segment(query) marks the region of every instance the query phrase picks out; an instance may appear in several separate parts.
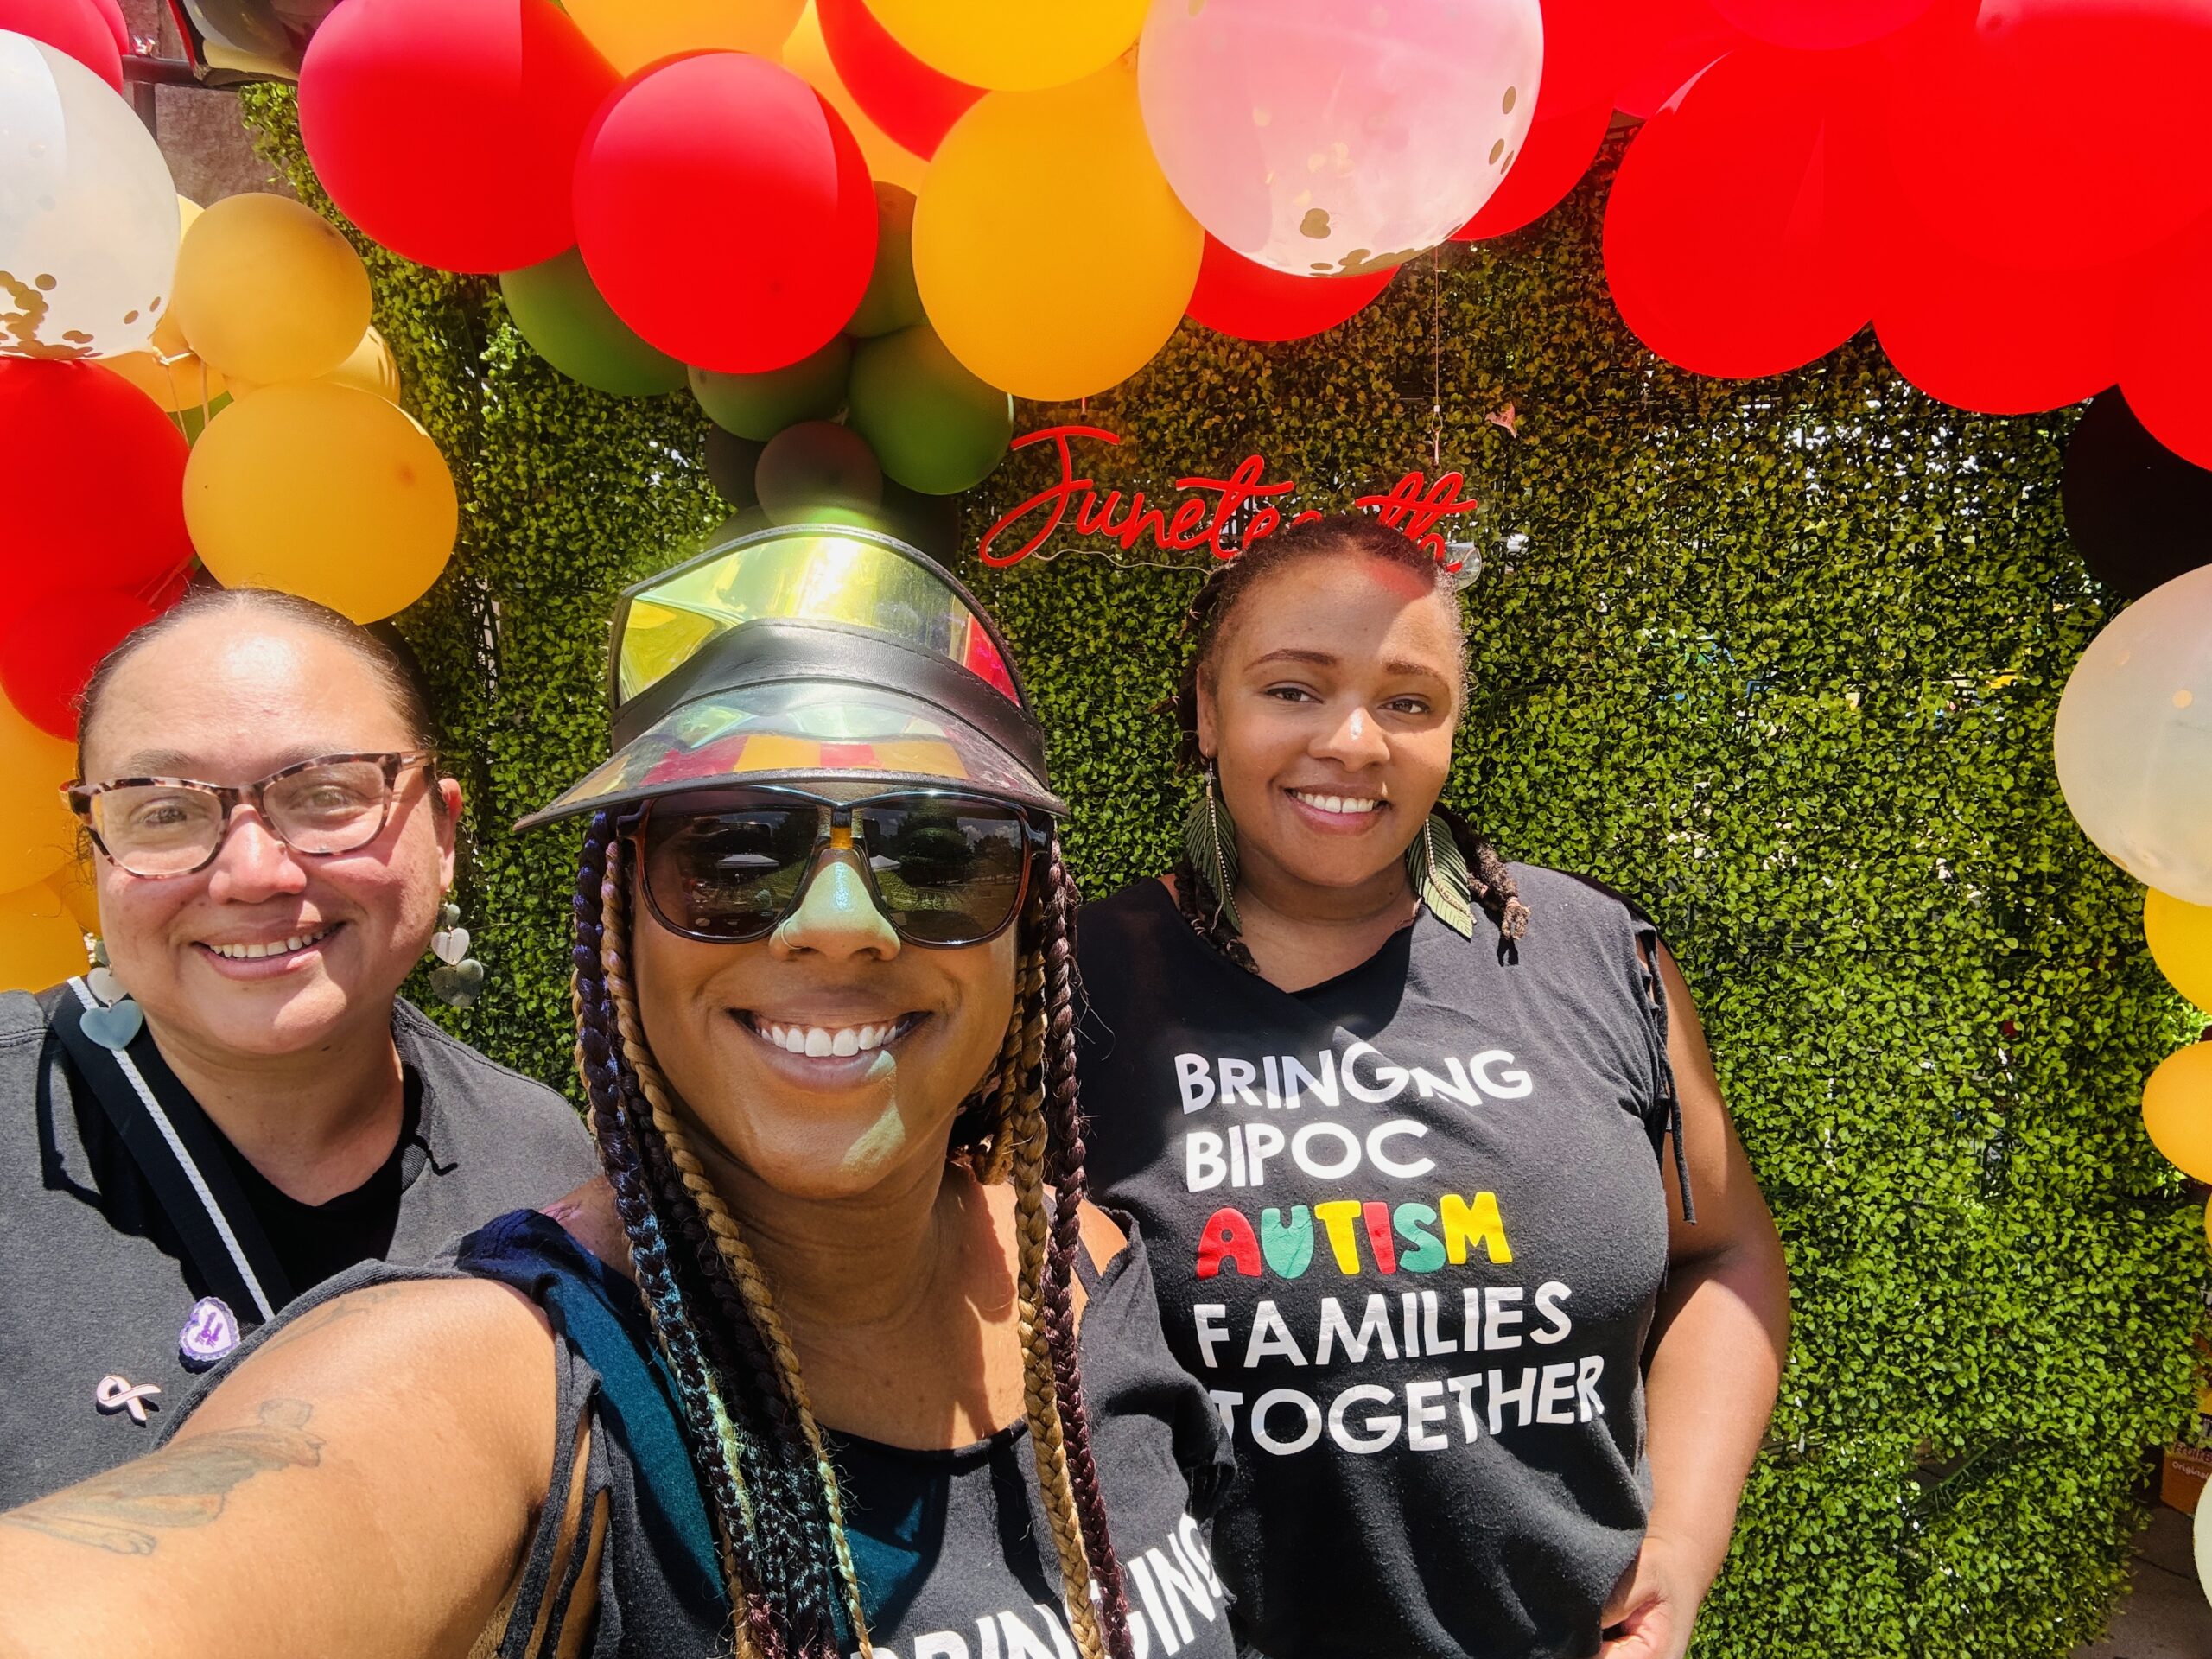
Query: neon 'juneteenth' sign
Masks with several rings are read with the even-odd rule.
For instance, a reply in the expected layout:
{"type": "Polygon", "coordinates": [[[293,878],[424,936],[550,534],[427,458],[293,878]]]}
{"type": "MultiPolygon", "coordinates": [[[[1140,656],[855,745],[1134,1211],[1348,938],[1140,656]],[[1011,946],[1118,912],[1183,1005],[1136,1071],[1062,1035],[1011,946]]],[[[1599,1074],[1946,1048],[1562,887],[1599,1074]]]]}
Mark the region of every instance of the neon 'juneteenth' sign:
{"type": "MultiPolygon", "coordinates": [[[[1103,537],[1129,551],[1148,538],[1154,548],[1167,551],[1208,550],[1216,559],[1229,560],[1268,534],[1321,518],[1319,512],[1301,511],[1288,518],[1271,501],[1297,489],[1297,480],[1268,480],[1264,457],[1249,455],[1224,479],[1196,475],[1178,478],[1173,487],[1185,498],[1172,504],[1147,504],[1142,491],[1133,492],[1124,507],[1121,490],[1109,488],[1102,498],[1092,478],[1077,475],[1071,442],[1079,437],[1118,445],[1116,434],[1085,425],[1063,425],[1032,432],[1013,441],[1014,449],[1051,441],[1057,448],[1060,473],[1058,481],[1015,505],[984,531],[976,550],[982,563],[1001,568],[1019,562],[1042,547],[1073,512],[1073,533],[1103,537]],[[1033,518],[1038,522],[1011,551],[994,550],[1000,537],[1033,518]]],[[[1438,527],[1479,505],[1477,499],[1461,497],[1462,473],[1445,471],[1432,482],[1418,469],[1408,472],[1388,491],[1356,497],[1355,506],[1369,510],[1430,550],[1450,570],[1461,567],[1438,527]]]]}

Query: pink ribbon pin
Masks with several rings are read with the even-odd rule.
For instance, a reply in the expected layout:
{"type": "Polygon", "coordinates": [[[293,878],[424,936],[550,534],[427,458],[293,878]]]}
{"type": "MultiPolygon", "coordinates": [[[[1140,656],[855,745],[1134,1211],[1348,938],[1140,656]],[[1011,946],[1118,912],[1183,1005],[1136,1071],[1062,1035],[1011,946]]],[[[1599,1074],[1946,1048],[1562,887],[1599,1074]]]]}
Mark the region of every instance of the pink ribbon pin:
{"type": "Polygon", "coordinates": [[[133,1385],[119,1375],[110,1375],[101,1379],[96,1389],[96,1403],[101,1411],[110,1414],[127,1409],[135,1422],[144,1425],[148,1421],[145,1400],[162,1392],[158,1385],[147,1384],[133,1385]]]}

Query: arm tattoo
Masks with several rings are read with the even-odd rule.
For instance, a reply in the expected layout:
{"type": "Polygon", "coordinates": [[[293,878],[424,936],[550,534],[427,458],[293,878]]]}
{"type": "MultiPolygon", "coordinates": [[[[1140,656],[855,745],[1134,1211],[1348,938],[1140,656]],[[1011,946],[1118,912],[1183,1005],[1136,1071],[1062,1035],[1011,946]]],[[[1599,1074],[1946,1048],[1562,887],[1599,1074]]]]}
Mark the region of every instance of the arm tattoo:
{"type": "Polygon", "coordinates": [[[253,1351],[255,1355],[276,1351],[301,1338],[363,1313],[404,1293],[409,1287],[402,1283],[372,1286],[349,1294],[312,1310],[279,1329],[253,1351]]]}
{"type": "Polygon", "coordinates": [[[292,1398],[263,1401],[258,1426],[226,1428],[178,1441],[162,1451],[0,1516],[0,1522],[116,1554],[144,1556],[156,1551],[160,1530],[208,1527],[223,1514],[231,1490],[256,1475],[289,1466],[319,1466],[322,1440],[303,1431],[313,1409],[308,1402],[292,1398]]]}

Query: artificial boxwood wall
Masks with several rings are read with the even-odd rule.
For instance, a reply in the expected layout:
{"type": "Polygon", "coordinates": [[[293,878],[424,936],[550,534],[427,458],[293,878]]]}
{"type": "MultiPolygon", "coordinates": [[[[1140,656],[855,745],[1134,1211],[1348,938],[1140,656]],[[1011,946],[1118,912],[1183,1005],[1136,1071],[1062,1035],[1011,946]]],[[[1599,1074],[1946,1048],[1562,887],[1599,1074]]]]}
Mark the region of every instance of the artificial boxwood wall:
{"type": "MultiPolygon", "coordinates": [[[[1341,505],[1440,451],[1475,493],[1471,704],[1451,793],[1510,854],[1594,874],[1641,898],[1662,921],[1699,999],[1729,1099],[1789,1248],[1797,1328],[1782,1403],[1694,1651],[1707,1659],[2055,1656],[2095,1633],[2124,1572],[2146,1453],[2187,1419],[2204,1257],[2199,1210],[2139,1131],[2139,1082],[2189,1032],[2140,946],[2138,888],[2087,847],[2062,807],[2049,756],[2051,719],[2069,664],[2112,608],[2064,543],[2056,491],[2064,419],[1978,419],[1932,404],[1899,382],[1866,338],[1800,374],[1740,385],[1659,365],[1619,326],[1599,274],[1604,168],[1565,207],[1508,242],[1416,263],[1367,312],[1315,343],[1256,347],[1187,326],[1148,371],[1084,410],[1024,410],[1024,428],[1077,417],[1122,433],[1122,448],[1084,451],[1103,487],[1160,491],[1260,450],[1307,505],[1341,505]]],[[[495,1056],[559,1084],[569,1068],[564,932],[575,836],[505,833],[600,753],[604,622],[616,588],[694,548],[723,515],[702,475],[704,421],[686,397],[622,403],[563,380],[518,340],[490,283],[424,272],[362,243],[412,406],[452,461],[465,505],[461,549],[439,588],[403,620],[442,696],[444,733],[472,797],[475,849],[463,902],[492,977],[480,1006],[452,1023],[495,1056]]],[[[1164,866],[1189,784],[1173,772],[1165,695],[1195,569],[1070,538],[1001,574],[960,563],[1013,635],[1054,740],[1054,777],[1078,809],[1070,843],[1085,884],[1100,892],[1164,866]]],[[[969,505],[968,538],[1050,477],[1043,448],[1016,455],[969,505]]],[[[247,94],[271,155],[319,207],[283,92],[247,94]]]]}

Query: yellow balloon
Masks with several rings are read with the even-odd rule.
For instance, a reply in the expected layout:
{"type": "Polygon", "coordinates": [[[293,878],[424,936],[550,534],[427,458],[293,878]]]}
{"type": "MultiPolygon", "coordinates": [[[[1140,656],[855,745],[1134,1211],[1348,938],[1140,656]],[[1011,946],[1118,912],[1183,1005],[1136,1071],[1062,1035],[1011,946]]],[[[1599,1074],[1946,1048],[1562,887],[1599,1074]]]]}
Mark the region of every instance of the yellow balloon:
{"type": "Polygon", "coordinates": [[[46,879],[75,853],[80,836],[78,822],[61,800],[59,791],[77,776],[74,746],[34,726],[0,696],[0,891],[10,891],[46,879]]]}
{"type": "Polygon", "coordinates": [[[1143,366],[1172,334],[1194,289],[1204,234],[1160,173],[1141,122],[1134,70],[1117,64],[1083,81],[1043,92],[989,93],[968,111],[943,140],[920,190],[912,230],[913,270],[929,321],[957,359],[989,385],[1037,401],[1066,401],[1105,391],[1143,366]]]}
{"type": "Polygon", "coordinates": [[[184,480],[184,512],[194,546],[211,574],[227,587],[269,587],[310,598],[362,623],[392,614],[418,599],[435,580],[450,554],[458,527],[457,495],[446,462],[423,429],[393,404],[353,386],[314,383],[270,386],[220,410],[193,448],[184,480]]]}
{"type": "Polygon", "coordinates": [[[2171,1162],[2197,1180],[2212,1180],[2212,1043],[2198,1042],[2169,1057],[2158,1066],[2145,1086],[2142,1109],[2145,1128],[2158,1150],[2171,1162]]]}
{"type": "Polygon", "coordinates": [[[810,0],[783,50],[781,61],[805,81],[842,117],[861,149],[874,181],[897,184],[918,194],[929,162],[896,143],[873,121],[845,86],[828,54],[815,5],[810,0]]]}
{"type": "Polygon", "coordinates": [[[868,9],[902,47],[923,61],[959,81],[997,90],[1034,90],[1059,86],[1096,72],[1122,55],[1136,42],[1148,0],[866,0],[868,9]]]}
{"type": "Polygon", "coordinates": [[[335,369],[352,353],[369,326],[372,301],[368,276],[357,253],[330,223],[297,202],[266,193],[230,196],[207,209],[194,222],[180,249],[172,312],[189,347],[225,374],[259,384],[311,379],[335,369]]]}
{"type": "Polygon", "coordinates": [[[2212,906],[2193,905],[2154,890],[2146,891],[2144,915],[2145,935],[2154,961],[2174,988],[2192,1003],[2212,1011],[2212,906]]]}
{"type": "Polygon", "coordinates": [[[792,29],[805,0],[566,0],[565,10],[594,47],[625,78],[664,57],[705,49],[738,50],[771,57],[792,29]]]}
{"type": "MultiPolygon", "coordinates": [[[[371,393],[397,405],[401,400],[402,387],[396,360],[387,342],[377,329],[371,326],[348,359],[329,372],[316,378],[316,383],[348,385],[371,393]]],[[[233,398],[241,398],[264,389],[258,383],[232,378],[227,385],[233,398]]]]}
{"type": "Polygon", "coordinates": [[[41,883],[0,895],[0,990],[43,990],[86,969],[89,964],[81,929],[50,886],[41,883]]]}
{"type": "MultiPolygon", "coordinates": [[[[173,306],[159,319],[147,349],[94,360],[139,387],[169,413],[202,409],[226,391],[226,378],[194,353],[184,339],[173,306]]],[[[188,232],[204,210],[181,194],[176,198],[181,232],[188,232]]]]}

